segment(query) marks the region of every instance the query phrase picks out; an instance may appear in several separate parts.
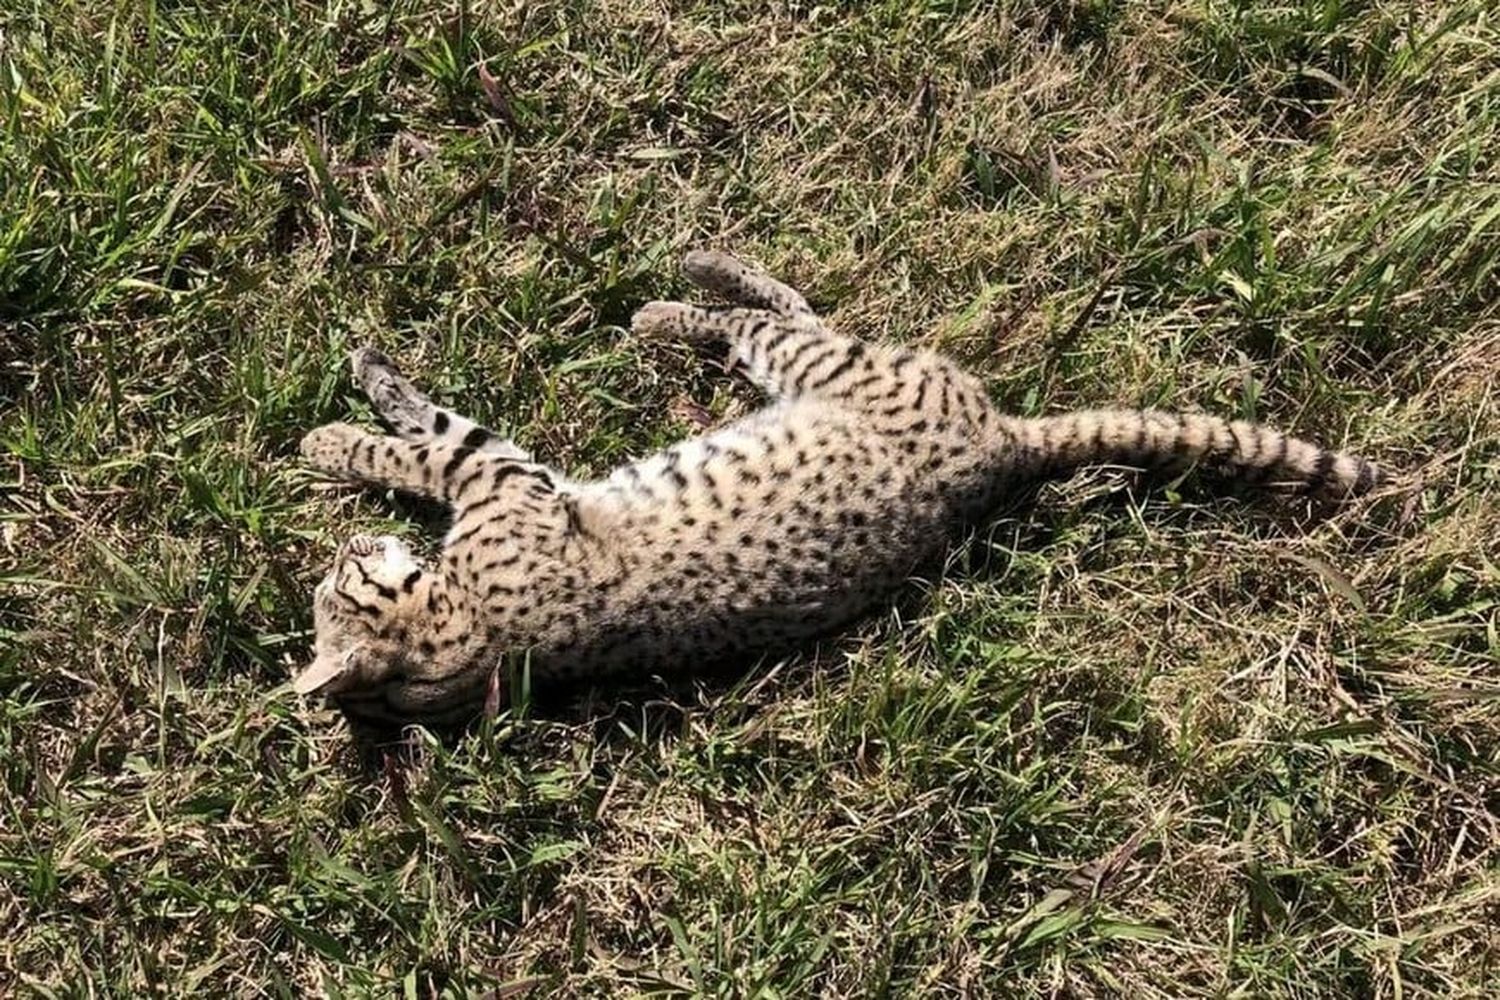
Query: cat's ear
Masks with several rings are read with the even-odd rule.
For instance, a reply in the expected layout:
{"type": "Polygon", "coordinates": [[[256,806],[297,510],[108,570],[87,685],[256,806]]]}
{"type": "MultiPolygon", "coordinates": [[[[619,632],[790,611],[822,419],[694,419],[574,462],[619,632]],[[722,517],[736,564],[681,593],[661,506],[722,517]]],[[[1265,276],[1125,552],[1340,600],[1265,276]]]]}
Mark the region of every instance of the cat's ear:
{"type": "Polygon", "coordinates": [[[310,665],[292,679],[293,690],[300,695],[308,695],[318,692],[350,672],[353,668],[358,651],[356,647],[339,654],[319,654],[310,665]]]}

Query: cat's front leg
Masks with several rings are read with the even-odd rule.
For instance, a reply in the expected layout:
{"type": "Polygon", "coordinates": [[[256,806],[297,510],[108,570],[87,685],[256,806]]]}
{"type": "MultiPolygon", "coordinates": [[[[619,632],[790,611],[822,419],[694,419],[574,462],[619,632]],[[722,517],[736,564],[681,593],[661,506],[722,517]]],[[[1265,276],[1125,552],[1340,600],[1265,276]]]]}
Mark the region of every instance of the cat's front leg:
{"type": "Polygon", "coordinates": [[[530,456],[513,442],[453,411],[437,405],[411,383],[387,356],[372,347],[363,347],[351,353],[350,360],[355,378],[382,418],[403,438],[421,444],[441,444],[467,447],[501,458],[528,462],[530,456]]]}
{"type": "Polygon", "coordinates": [[[318,470],[337,477],[379,484],[450,501],[458,500],[468,491],[485,488],[484,472],[501,459],[462,445],[411,442],[388,436],[373,434],[346,423],[333,423],[314,429],[301,441],[301,453],[309,464],[318,470]]]}
{"type": "Polygon", "coordinates": [[[813,317],[813,311],[803,296],[794,289],[726,253],[706,250],[693,250],[686,254],[681,265],[684,273],[693,283],[734,303],[770,311],[779,315],[813,317]]]}

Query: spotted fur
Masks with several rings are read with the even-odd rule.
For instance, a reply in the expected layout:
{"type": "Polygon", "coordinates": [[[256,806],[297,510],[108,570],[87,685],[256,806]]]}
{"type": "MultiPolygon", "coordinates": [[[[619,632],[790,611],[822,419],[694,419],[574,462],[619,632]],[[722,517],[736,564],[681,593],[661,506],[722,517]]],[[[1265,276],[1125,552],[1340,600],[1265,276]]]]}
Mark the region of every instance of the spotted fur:
{"type": "Polygon", "coordinates": [[[426,399],[375,350],[354,353],[355,377],[399,436],[379,436],[343,423],[319,427],[303,440],[303,455],[323,472],[430,495],[450,503],[454,517],[439,560],[424,566],[396,539],[359,536],[345,544],[315,595],[316,657],[295,686],[328,694],[352,717],[390,722],[458,723],[477,713],[507,665],[525,661],[537,681],[680,672],[729,658],[786,647],[836,630],[884,599],[1018,482],[1096,462],[1148,467],[1202,465],[1256,481],[1336,498],[1369,490],[1382,476],[1374,465],[1255,424],[1202,415],[1116,409],[1025,419],[996,411],[979,381],[936,353],[859,342],[829,330],[795,291],[723,254],[694,252],[684,262],[690,279],[737,304],[713,309],[653,301],[635,313],[632,329],[641,336],[727,343],[734,360],[774,401],[747,418],[622,467],[601,481],[574,482],[489,430],[426,399]]]}

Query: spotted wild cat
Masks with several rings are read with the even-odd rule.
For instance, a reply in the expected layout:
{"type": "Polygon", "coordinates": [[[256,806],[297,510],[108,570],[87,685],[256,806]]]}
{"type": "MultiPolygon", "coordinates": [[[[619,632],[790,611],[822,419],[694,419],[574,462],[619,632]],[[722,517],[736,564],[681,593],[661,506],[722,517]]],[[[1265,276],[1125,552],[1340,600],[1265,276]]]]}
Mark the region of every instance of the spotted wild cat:
{"type": "Polygon", "coordinates": [[[1090,410],[1037,418],[1010,417],[994,409],[979,381],[936,353],[859,342],[829,330],[797,292],[722,253],[692,252],[683,263],[690,280],[736,304],[712,309],[655,301],[636,312],[631,326],[639,335],[727,342],[733,359],[773,398],[769,406],[743,419],[624,466],[602,481],[576,482],[472,421],[433,404],[373,349],[354,352],[354,375],[398,437],[333,423],[307,434],[301,449],[312,466],[331,474],[427,494],[453,506],[453,523],[438,560],[424,565],[398,539],[357,536],[345,543],[315,594],[316,660],[295,679],[296,691],[326,693],[353,720],[458,724],[481,709],[497,668],[523,654],[536,681],[677,672],[724,658],[782,648],[835,631],[881,602],[1020,481],[1094,462],[1149,466],[1197,464],[1334,498],[1366,491],[1381,479],[1375,465],[1254,424],[1201,415],[1129,410],[1090,410]]]}

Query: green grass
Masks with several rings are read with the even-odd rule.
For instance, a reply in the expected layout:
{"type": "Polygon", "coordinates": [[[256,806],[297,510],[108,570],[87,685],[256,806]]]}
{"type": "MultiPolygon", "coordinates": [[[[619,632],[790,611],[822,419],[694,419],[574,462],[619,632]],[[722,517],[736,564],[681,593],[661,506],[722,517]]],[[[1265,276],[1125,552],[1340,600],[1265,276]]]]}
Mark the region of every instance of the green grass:
{"type": "Polygon", "coordinates": [[[0,12],[0,806],[0,993],[476,995],[506,983],[566,994],[1484,997],[1500,986],[1500,26],[1487,0],[1042,0],[849,4],[545,0],[523,4],[7,0],[0,12]],[[761,259],[857,335],[942,346],[985,376],[997,401],[1025,413],[1109,402],[1253,415],[1384,461],[1402,474],[1397,493],[1322,519],[1195,485],[1144,493],[1112,474],[1082,475],[999,517],[909,602],[819,652],[696,689],[584,692],[571,708],[514,713],[451,747],[418,738],[410,766],[363,767],[337,717],[293,698],[283,682],[308,653],[309,594],[339,538],[361,527],[432,537],[429,509],[317,483],[294,459],[298,436],[323,421],[368,413],[342,367],[349,345],[376,341],[444,401],[508,429],[550,461],[586,475],[690,432],[695,404],[722,418],[753,401],[687,352],[638,347],[621,328],[639,302],[684,291],[675,258],[706,243],[761,259]]]}

